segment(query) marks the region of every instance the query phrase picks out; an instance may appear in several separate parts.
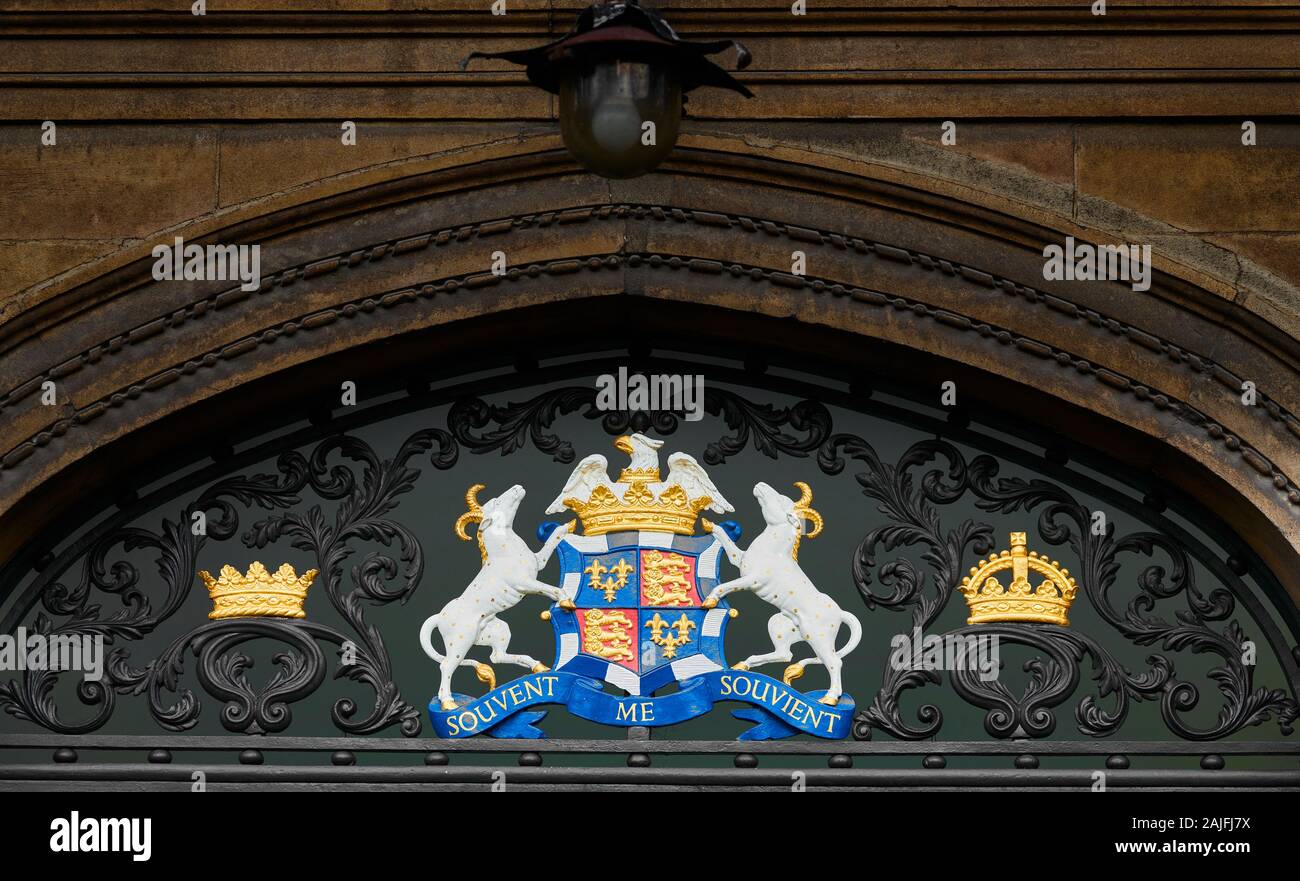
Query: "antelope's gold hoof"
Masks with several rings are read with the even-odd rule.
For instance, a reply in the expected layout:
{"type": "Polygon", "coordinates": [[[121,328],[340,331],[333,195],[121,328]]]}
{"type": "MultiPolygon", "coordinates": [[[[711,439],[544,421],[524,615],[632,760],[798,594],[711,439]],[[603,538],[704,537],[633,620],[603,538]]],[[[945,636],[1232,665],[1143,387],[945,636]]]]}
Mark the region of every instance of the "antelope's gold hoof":
{"type": "Polygon", "coordinates": [[[829,698],[829,696],[824,696],[818,700],[819,703],[831,706],[834,706],[838,704],[839,700],[838,698],[829,698]]]}
{"type": "Polygon", "coordinates": [[[783,677],[783,683],[789,685],[795,680],[801,678],[804,674],[804,665],[796,663],[788,666],[784,672],[783,677]]]}
{"type": "Polygon", "coordinates": [[[566,611],[573,611],[576,607],[572,600],[568,599],[563,599],[557,604],[560,608],[566,611]]]}
{"type": "Polygon", "coordinates": [[[496,688],[496,680],[495,673],[492,667],[488,664],[476,663],[475,667],[476,675],[479,680],[487,685],[489,690],[496,688]]]}
{"type": "Polygon", "coordinates": [[[750,669],[748,665],[742,662],[740,662],[733,665],[732,669],[740,671],[747,671],[750,669]]]}
{"type": "Polygon", "coordinates": [[[712,609],[716,607],[718,603],[717,599],[709,598],[702,603],[702,607],[706,609],[712,609]]]}
{"type": "Polygon", "coordinates": [[[548,672],[551,668],[547,665],[543,663],[539,662],[531,668],[531,672],[535,674],[536,673],[548,672]]]}
{"type": "Polygon", "coordinates": [[[539,616],[542,621],[547,621],[551,620],[551,612],[548,610],[543,610],[539,616]]]}
{"type": "Polygon", "coordinates": [[[733,619],[737,617],[739,613],[738,609],[733,607],[728,609],[728,613],[729,617],[733,619]]]}
{"type": "Polygon", "coordinates": [[[444,711],[456,710],[458,706],[454,700],[446,700],[441,703],[441,709],[444,711]]]}

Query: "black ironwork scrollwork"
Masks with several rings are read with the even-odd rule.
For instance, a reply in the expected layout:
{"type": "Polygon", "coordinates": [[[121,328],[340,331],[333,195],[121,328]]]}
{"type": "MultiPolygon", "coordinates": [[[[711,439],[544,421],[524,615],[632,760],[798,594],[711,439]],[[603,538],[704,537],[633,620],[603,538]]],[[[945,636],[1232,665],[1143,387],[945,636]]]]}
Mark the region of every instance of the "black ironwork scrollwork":
{"type": "Polygon", "coordinates": [[[1003,514],[1043,506],[1038,522],[1039,533],[1050,545],[1068,545],[1082,562],[1080,582],[1091,605],[1110,626],[1138,646],[1161,645],[1164,650],[1217,654],[1223,663],[1209,672],[1224,700],[1215,725],[1197,729],[1180,718],[1199,704],[1199,692],[1193,683],[1172,680],[1173,664],[1159,654],[1147,661],[1167,663],[1170,673],[1169,687],[1160,691],[1161,713],[1166,725],[1179,736],[1191,740],[1222,739],[1248,725],[1258,725],[1275,716],[1283,733],[1289,735],[1300,712],[1295,701],[1280,689],[1253,688],[1254,669],[1242,661],[1248,643],[1242,628],[1234,619],[1217,631],[1211,623],[1230,618],[1236,605],[1230,591],[1219,589],[1206,596],[1201,593],[1185,550],[1159,533],[1139,532],[1116,538],[1112,523],[1101,536],[1090,529],[1091,513],[1063,489],[1040,479],[998,478],[999,465],[991,456],[981,456],[972,463],[970,487],[982,509],[1003,514]],[[1121,612],[1110,600],[1121,568],[1120,555],[1139,553],[1150,558],[1157,549],[1169,558],[1169,571],[1156,563],[1143,568],[1135,580],[1137,593],[1121,612]],[[1158,601],[1182,596],[1188,608],[1177,612],[1173,623],[1153,613],[1158,601]]]}
{"type": "MultiPolygon", "coordinates": [[[[396,507],[399,496],[411,490],[419,472],[406,466],[411,459],[438,447],[429,460],[437,469],[451,468],[459,455],[452,434],[440,429],[425,429],[409,437],[392,460],[382,461],[368,445],[355,438],[339,436],[323,441],[313,453],[306,471],[308,482],[323,498],[343,500],[330,524],[317,504],[305,512],[274,515],[253,525],[244,536],[245,544],[258,549],[286,536],[293,547],[314,554],[324,589],[334,607],[360,638],[352,663],[343,666],[339,674],[373,687],[376,698],[370,713],[360,720],[352,720],[358,708],[349,699],[339,699],[332,710],[334,724],[351,734],[371,733],[398,722],[407,736],[420,732],[420,710],[402,700],[393,680],[390,658],[380,631],[365,620],[364,603],[406,602],[418,585],[425,565],[419,539],[406,527],[386,516],[396,507]],[[399,562],[385,553],[372,552],[351,568],[352,591],[343,591],[343,565],[353,554],[352,540],[376,541],[387,547],[396,545],[405,575],[394,588],[388,583],[398,578],[399,562]],[[326,464],[334,451],[364,466],[360,484],[351,469],[326,464]]],[[[316,625],[320,635],[342,642],[342,636],[316,625]]]]}
{"type": "MultiPolygon", "coordinates": [[[[1040,508],[1038,532],[1049,545],[1068,545],[1082,562],[1080,582],[1091,605],[1109,625],[1138,646],[1161,644],[1164,650],[1217,654],[1224,664],[1209,672],[1224,700],[1215,726],[1195,729],[1180,717],[1198,705],[1200,694],[1193,683],[1176,679],[1173,660],[1157,653],[1147,657],[1148,672],[1133,675],[1097,642],[1078,631],[1045,625],[978,625],[978,631],[1038,649],[1045,655],[1026,663],[1031,680],[1022,695],[1013,695],[1002,682],[984,683],[968,669],[953,671],[954,691],[972,703],[990,711],[984,727],[994,737],[1045,737],[1056,728],[1051,709],[1076,691],[1083,659],[1091,658],[1098,695],[1083,695],[1075,711],[1080,732],[1096,737],[1114,732],[1126,718],[1131,701],[1159,699],[1164,723],[1178,736],[1192,740],[1218,739],[1276,716],[1281,732],[1290,734],[1300,709],[1283,689],[1253,688],[1253,669],[1241,661],[1247,641],[1239,624],[1232,620],[1220,631],[1211,625],[1232,615],[1235,603],[1230,592],[1221,589],[1203,596],[1185,551],[1165,536],[1146,531],[1115,538],[1113,523],[1100,535],[1091,530],[1091,513],[1060,487],[1040,479],[998,478],[998,462],[985,454],[967,464],[958,449],[940,439],[915,443],[894,466],[882,462],[866,440],[837,434],[817,455],[827,474],[842,471],[846,456],[866,466],[856,477],[890,523],[870,531],[859,546],[853,561],[853,579],[869,608],[912,609],[914,627],[921,632],[933,623],[955,590],[968,548],[977,557],[991,550],[991,527],[966,521],[944,533],[935,506],[949,504],[970,492],[982,510],[1004,514],[1040,508]],[[1120,554],[1140,553],[1149,556],[1158,549],[1170,557],[1170,569],[1147,565],[1136,578],[1137,594],[1121,613],[1109,600],[1121,569],[1120,554]],[[925,575],[906,556],[876,565],[877,553],[919,544],[927,548],[921,555],[934,576],[927,591],[925,575]],[[1187,606],[1172,623],[1153,614],[1157,601],[1182,596],[1187,606]],[[917,483],[910,472],[938,456],[949,462],[946,471],[931,469],[917,483]],[[885,596],[872,592],[873,570],[881,585],[891,589],[885,596]],[[1113,695],[1115,708],[1103,711],[1098,701],[1113,695]]],[[[865,739],[877,728],[904,739],[932,738],[942,726],[943,713],[931,703],[917,709],[917,726],[903,720],[899,700],[906,691],[942,681],[938,671],[886,665],[881,690],[856,718],[855,736],[865,739]]]]}
{"type": "MultiPolygon", "coordinates": [[[[466,449],[479,454],[494,451],[507,455],[531,441],[538,451],[552,455],[556,462],[571,463],[576,457],[571,443],[548,431],[559,416],[580,411],[585,418],[600,421],[603,429],[612,436],[628,430],[651,431],[666,437],[676,432],[684,410],[605,410],[597,406],[598,391],[592,387],[568,387],[543,392],[525,402],[494,406],[474,397],[460,401],[450,411],[448,422],[457,439],[466,449]],[[475,433],[490,425],[499,426],[491,431],[475,433]]],[[[832,421],[828,410],[820,402],[805,400],[787,408],[753,403],[730,391],[711,387],[704,390],[703,410],[720,419],[734,432],[706,445],[704,459],[707,464],[721,464],[750,445],[771,459],[779,454],[807,456],[819,448],[830,431],[832,421]],[[805,435],[800,438],[785,431],[787,425],[805,435]]]]}
{"type": "Polygon", "coordinates": [[[450,432],[430,428],[409,437],[392,460],[383,460],[361,440],[340,436],[321,441],[309,458],[293,450],[278,458],[278,475],[237,476],[210,486],[176,521],[165,520],[158,534],[139,528],[125,528],[98,541],[83,563],[81,581],[72,589],[56,583],[45,591],[33,631],[45,635],[99,635],[109,644],[140,639],[175,613],[195,582],[195,559],[207,539],[226,540],[238,533],[240,515],[234,503],[271,510],[298,506],[307,487],[324,499],[342,501],[330,523],[317,504],[302,514],[276,514],[253,525],[244,536],[245,545],[260,548],[284,536],[298,549],[314,554],[330,601],[356,634],[351,637],[325,625],[284,619],[241,618],[205,623],[191,630],[143,667],[132,667],[128,648],[119,645],[109,654],[103,681],[84,680],[77,691],[83,703],[97,708],[90,719],[64,722],[52,697],[57,674],[42,670],[28,671],[21,680],[0,684],[0,703],[7,712],[62,733],[85,733],[101,727],[112,715],[117,695],[148,693],[153,718],[166,730],[183,731],[197,723],[202,704],[192,691],[180,687],[187,647],[199,657],[199,680],[207,692],[227,702],[220,718],[226,729],[254,733],[283,730],[290,717],[288,705],[315,691],[324,678],[327,664],[317,639],[348,646],[349,662],[335,674],[370,686],[375,692],[374,706],[361,720],[355,702],[343,697],[332,706],[333,723],[348,733],[369,733],[397,723],[407,736],[420,732],[420,711],[402,700],[394,683],[389,655],[380,632],[365,621],[364,602],[380,604],[409,598],[423,574],[423,557],[418,540],[408,529],[386,516],[420,473],[407,465],[413,458],[436,448],[429,460],[436,469],[452,468],[459,452],[450,432]],[[253,659],[234,651],[239,645],[262,636],[291,646],[273,658],[280,670],[258,691],[243,676],[253,659]],[[128,551],[154,547],[165,596],[156,611],[135,566],[126,559],[106,566],[108,554],[117,545],[128,551]],[[343,568],[357,539],[396,545],[405,576],[396,588],[388,585],[398,574],[398,561],[383,553],[370,553],[350,570],[353,591],[343,590],[343,568]],[[121,595],[123,610],[109,615],[90,601],[93,591],[121,595]],[[362,466],[361,480],[346,466],[329,464],[333,452],[362,466]],[[186,528],[196,511],[207,515],[206,535],[186,528]],[[51,615],[67,616],[56,626],[51,615]],[[170,703],[164,692],[178,694],[170,703]]]}
{"type": "Polygon", "coordinates": [[[960,666],[951,672],[954,691],[973,705],[986,709],[985,729],[992,737],[1047,737],[1057,728],[1053,709],[1074,694],[1081,677],[1081,662],[1087,657],[1093,664],[1099,695],[1085,695],[1075,709],[1079,731],[1092,736],[1106,736],[1117,730],[1126,717],[1131,699],[1148,699],[1160,693],[1170,681],[1174,670],[1168,660],[1158,655],[1148,659],[1152,669],[1142,674],[1132,674],[1097,641],[1079,631],[1053,625],[987,624],[958,629],[944,636],[968,636],[995,637],[1005,643],[1015,643],[1035,648],[1043,654],[1024,662],[1030,679],[1022,694],[1014,695],[1000,679],[985,679],[971,666],[960,666]],[[1099,699],[1113,696],[1114,708],[1109,711],[1100,706],[1099,699]]]}

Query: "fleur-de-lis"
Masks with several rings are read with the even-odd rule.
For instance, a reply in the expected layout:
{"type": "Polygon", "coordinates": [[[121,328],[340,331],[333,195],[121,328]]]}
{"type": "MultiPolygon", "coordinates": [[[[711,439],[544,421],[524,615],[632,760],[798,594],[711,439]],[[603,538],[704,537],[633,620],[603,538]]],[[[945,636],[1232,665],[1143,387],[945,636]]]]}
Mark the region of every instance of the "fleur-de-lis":
{"type": "Polygon", "coordinates": [[[671,660],[677,656],[677,649],[690,642],[690,630],[695,628],[696,624],[683,613],[677,621],[670,623],[663,619],[657,611],[652,618],[646,622],[644,626],[652,630],[651,641],[663,649],[663,658],[671,660]],[[675,629],[676,633],[669,632],[665,634],[664,630],[675,629]]]}
{"type": "Polygon", "coordinates": [[[620,557],[616,564],[611,568],[605,566],[599,559],[595,559],[582,571],[589,576],[589,585],[592,589],[603,590],[607,602],[613,602],[619,590],[626,586],[629,575],[636,569],[624,558],[620,557]],[[615,577],[602,580],[601,576],[611,572],[615,577]]]}

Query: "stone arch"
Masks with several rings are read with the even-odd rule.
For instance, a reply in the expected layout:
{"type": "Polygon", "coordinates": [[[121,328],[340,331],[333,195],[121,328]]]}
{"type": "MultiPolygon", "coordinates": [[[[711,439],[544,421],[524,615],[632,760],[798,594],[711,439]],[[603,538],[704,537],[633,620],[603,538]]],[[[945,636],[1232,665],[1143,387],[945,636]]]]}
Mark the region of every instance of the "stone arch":
{"type": "MultiPolygon", "coordinates": [[[[71,508],[88,473],[133,461],[121,453],[154,426],[195,417],[225,393],[326,362],[332,355],[418,336],[453,349],[486,321],[521,335],[596,302],[672,304],[660,311],[716,317],[773,340],[784,335],[815,348],[819,332],[925,355],[927,371],[973,368],[968,406],[1061,421],[1084,443],[1132,442],[1130,456],[1222,514],[1300,603],[1299,381],[1296,339],[1265,317],[1272,293],[1264,282],[1247,298],[1191,255],[1159,256],[1149,293],[1110,283],[1075,285],[1042,280],[1042,247],[1070,235],[1104,243],[1118,240],[1025,205],[912,172],[777,146],[692,135],[659,173],[632,182],[608,182],[580,174],[550,135],[328,179],[165,232],[160,241],[262,243],[264,284],[251,294],[225,282],[161,283],[151,280],[151,240],[20,294],[0,330],[0,561],[15,556],[40,524],[71,508]],[[511,269],[501,278],[486,270],[492,250],[505,250],[511,269]],[[49,380],[59,388],[57,408],[40,406],[39,390],[49,380]],[[1249,379],[1259,390],[1259,405],[1243,407],[1240,386],[1249,379]],[[807,254],[807,275],[791,275],[791,253],[807,254]]],[[[207,427],[249,416],[231,409],[199,420],[207,427]]]]}

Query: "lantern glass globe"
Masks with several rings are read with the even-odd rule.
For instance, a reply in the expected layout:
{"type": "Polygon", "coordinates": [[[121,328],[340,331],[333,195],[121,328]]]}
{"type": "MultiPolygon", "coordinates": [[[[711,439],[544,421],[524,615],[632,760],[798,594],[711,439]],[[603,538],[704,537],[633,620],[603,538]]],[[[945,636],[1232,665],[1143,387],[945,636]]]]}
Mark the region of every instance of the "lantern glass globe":
{"type": "Polygon", "coordinates": [[[673,149],[680,130],[682,99],[680,81],[673,71],[662,65],[640,61],[606,59],[589,63],[575,69],[561,81],[559,112],[562,136],[566,147],[582,166],[594,174],[613,179],[633,178],[654,170],[673,149]]]}

